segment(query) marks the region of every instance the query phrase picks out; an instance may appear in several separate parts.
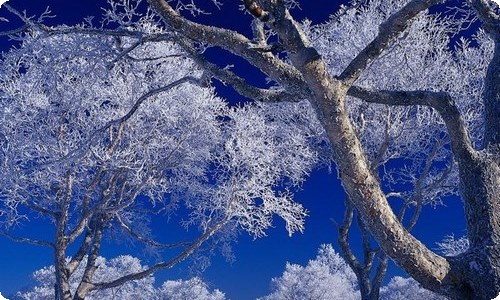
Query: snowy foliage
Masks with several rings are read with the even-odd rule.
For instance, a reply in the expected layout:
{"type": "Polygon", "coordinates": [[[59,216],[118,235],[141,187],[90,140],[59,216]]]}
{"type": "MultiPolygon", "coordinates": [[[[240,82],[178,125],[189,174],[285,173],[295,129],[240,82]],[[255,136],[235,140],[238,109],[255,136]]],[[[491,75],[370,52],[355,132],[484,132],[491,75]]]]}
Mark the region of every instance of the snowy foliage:
{"type": "Polygon", "coordinates": [[[448,256],[456,256],[466,252],[469,248],[469,241],[467,237],[463,236],[457,239],[452,235],[450,235],[445,237],[442,241],[437,243],[438,247],[438,249],[443,255],[448,256]]]}
{"type": "Polygon", "coordinates": [[[359,293],[356,289],[357,284],[355,275],[345,262],[334,250],[331,245],[322,245],[319,250],[316,258],[312,260],[304,267],[299,265],[287,263],[285,270],[282,276],[278,278],[274,278],[272,282],[272,293],[260,299],[265,300],[300,299],[313,299],[317,300],[338,299],[359,299],[359,293]]]}
{"type": "MultiPolygon", "coordinates": [[[[116,288],[113,288],[92,292],[85,299],[128,299],[161,300],[165,299],[178,300],[190,299],[197,300],[221,300],[225,299],[225,294],[216,289],[212,291],[208,288],[207,284],[197,277],[192,278],[188,280],[168,280],[159,288],[155,288],[154,284],[155,278],[152,275],[144,279],[129,282],[116,288]]],[[[108,281],[117,277],[143,270],[147,267],[142,265],[138,259],[130,256],[120,256],[109,260],[99,256],[98,261],[98,269],[95,275],[95,281],[108,281]]],[[[54,298],[55,271],[54,266],[48,266],[34,272],[33,277],[35,281],[35,286],[26,291],[17,293],[16,299],[37,300],[50,300],[54,298]]],[[[70,277],[70,283],[72,291],[76,290],[83,274],[83,268],[81,267],[70,277]]]]}
{"type": "MultiPolygon", "coordinates": [[[[90,300],[95,299],[153,299],[156,292],[154,289],[154,280],[153,275],[136,281],[131,281],[117,288],[113,288],[92,292],[85,298],[90,300]]],[[[96,282],[107,281],[128,274],[140,271],[145,269],[137,258],[130,256],[118,256],[118,257],[108,260],[100,256],[97,261],[98,268],[94,276],[96,282]]],[[[55,270],[54,266],[48,266],[34,272],[33,277],[36,283],[34,287],[27,291],[17,293],[18,299],[35,300],[45,300],[54,299],[55,270]]],[[[81,280],[84,269],[82,264],[70,278],[70,282],[71,290],[74,292],[81,280]]]]}
{"type": "Polygon", "coordinates": [[[431,300],[446,300],[447,298],[436,294],[432,292],[421,287],[421,285],[412,278],[404,278],[397,276],[392,278],[388,285],[381,288],[380,298],[384,300],[418,300],[422,299],[431,300]]]}
{"type": "MultiPolygon", "coordinates": [[[[135,202],[138,195],[145,195],[153,204],[172,209],[184,205],[192,211],[188,224],[198,224],[204,229],[216,222],[231,220],[256,236],[261,236],[270,225],[272,214],[280,215],[286,222],[290,234],[303,228],[304,208],[292,200],[288,189],[301,183],[318,159],[315,148],[308,146],[322,136],[318,124],[305,124],[312,115],[312,110],[303,103],[269,109],[272,104],[250,105],[239,108],[229,108],[223,100],[215,96],[212,88],[201,86],[202,72],[186,54],[171,42],[144,43],[119,59],[121,52],[135,42],[129,38],[120,38],[118,43],[114,38],[82,34],[48,35],[36,32],[25,36],[21,48],[11,50],[3,59],[0,86],[2,93],[0,100],[0,158],[2,179],[0,191],[2,224],[7,228],[30,216],[26,208],[37,212],[56,211],[64,199],[70,199],[70,220],[77,221],[81,211],[89,208],[117,215],[129,226],[136,217],[135,202]],[[275,191],[275,186],[285,187],[280,191],[275,191]]],[[[154,33],[157,28],[138,23],[135,29],[154,33]]]]}
{"type": "MultiPolygon", "coordinates": [[[[291,196],[320,159],[318,152],[325,147],[324,134],[309,105],[305,101],[291,105],[271,104],[249,104],[243,107],[231,107],[222,99],[217,97],[206,76],[193,57],[173,41],[170,33],[153,24],[150,12],[142,15],[136,11],[136,1],[112,2],[110,10],[105,13],[105,23],[115,27],[110,35],[95,33],[89,24],[72,27],[62,26],[50,29],[64,33],[53,34],[36,27],[19,36],[20,46],[3,55],[0,71],[0,220],[0,230],[4,232],[35,217],[40,217],[56,225],[54,241],[32,242],[45,245],[65,239],[71,244],[86,234],[94,235],[97,229],[105,231],[105,238],[109,233],[121,232],[158,249],[159,244],[152,239],[162,233],[152,233],[148,225],[152,215],[180,213],[178,226],[196,227],[201,233],[193,248],[184,248],[181,261],[201,247],[206,240],[213,237],[209,247],[222,245],[224,253],[238,230],[244,230],[256,237],[264,236],[275,215],[284,219],[289,234],[302,230],[307,211],[291,196]],[[153,42],[141,41],[141,35],[162,36],[153,42]]],[[[60,258],[68,255],[65,246],[56,250],[60,258]]],[[[86,245],[82,244],[81,251],[89,251],[86,245]]],[[[167,238],[183,240],[180,236],[167,238]]]]}
{"type": "MultiPolygon", "coordinates": [[[[360,299],[360,294],[357,288],[357,281],[355,276],[351,269],[339,255],[334,250],[331,245],[322,245],[319,250],[317,257],[309,262],[305,267],[299,265],[287,263],[285,270],[282,277],[272,279],[272,293],[260,299],[265,300],[302,299],[318,300],[341,299],[360,299]]],[[[380,294],[380,299],[385,300],[418,300],[422,299],[435,300],[443,300],[447,299],[421,287],[419,283],[410,278],[393,277],[387,286],[383,287],[380,294]]]]}
{"type": "Polygon", "coordinates": [[[158,300],[164,299],[177,300],[191,299],[196,300],[222,300],[226,299],[224,293],[216,289],[212,291],[209,290],[207,284],[203,282],[200,278],[196,277],[187,280],[167,281],[157,290],[156,296],[158,300]]]}

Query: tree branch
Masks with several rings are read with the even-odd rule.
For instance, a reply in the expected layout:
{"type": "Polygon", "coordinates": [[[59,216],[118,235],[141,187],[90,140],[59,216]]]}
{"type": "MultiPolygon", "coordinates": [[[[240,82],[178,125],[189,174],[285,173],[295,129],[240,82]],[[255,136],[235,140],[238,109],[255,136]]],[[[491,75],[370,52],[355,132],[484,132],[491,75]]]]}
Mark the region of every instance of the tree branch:
{"type": "Polygon", "coordinates": [[[354,209],[347,196],[346,196],[344,201],[346,206],[344,214],[344,219],[342,223],[339,228],[339,234],[338,241],[343,253],[346,260],[351,267],[355,273],[359,273],[362,268],[361,264],[356,257],[352,251],[349,245],[348,240],[349,231],[353,221],[354,209]]]}
{"type": "Polygon", "coordinates": [[[130,46],[125,49],[121,52],[120,52],[118,56],[110,62],[111,66],[125,57],[128,57],[129,54],[138,47],[148,42],[154,42],[163,41],[171,39],[171,35],[169,34],[154,34],[152,35],[142,36],[130,46]]]}
{"type": "Polygon", "coordinates": [[[123,222],[122,218],[118,215],[117,216],[117,220],[120,226],[133,237],[138,240],[153,247],[163,249],[168,248],[168,249],[180,247],[189,245],[187,241],[184,241],[172,244],[166,244],[160,243],[156,241],[142,236],[136,232],[129,226],[123,222]]]}
{"type": "Polygon", "coordinates": [[[56,212],[45,208],[34,203],[23,203],[23,205],[30,209],[43,215],[48,215],[54,218],[56,216],[56,212]]]}
{"type": "Polygon", "coordinates": [[[383,51],[396,40],[399,35],[410,26],[411,22],[410,21],[422,11],[441,1],[442,0],[413,0],[395,13],[379,26],[379,32],[376,38],[370,43],[355,57],[341,74],[338,78],[348,86],[350,86],[358,79],[361,74],[374,60],[378,58],[383,51]]]}
{"type": "Polygon", "coordinates": [[[164,0],[147,0],[155,10],[164,20],[169,25],[178,33],[195,41],[205,43],[219,47],[244,58],[250,63],[258,68],[268,76],[283,86],[285,90],[292,94],[302,94],[307,88],[303,83],[300,73],[292,66],[272,54],[272,53],[255,50],[253,42],[241,34],[237,32],[229,30],[200,24],[187,20],[180,15],[164,0]]]}
{"type": "Polygon", "coordinates": [[[225,221],[216,224],[210,228],[195,241],[192,245],[187,248],[181,253],[168,262],[164,262],[158,263],[147,269],[143,271],[131,274],[129,274],[109,282],[93,283],[91,289],[92,290],[104,289],[116,287],[121,285],[129,281],[142,279],[150,275],[159,270],[164,269],[168,269],[189,257],[196,249],[200,247],[202,243],[206,241],[225,225],[227,221],[225,221]]]}
{"type": "Polygon", "coordinates": [[[93,231],[89,229],[88,229],[82,242],[76,254],[72,257],[70,261],[66,266],[69,275],[73,274],[73,273],[78,267],[85,256],[88,250],[93,239],[93,231]]]}
{"type": "Polygon", "coordinates": [[[100,216],[99,219],[94,219],[91,225],[91,229],[93,232],[92,245],[89,254],[87,258],[87,263],[81,280],[76,291],[73,300],[83,300],[87,294],[92,289],[93,285],[91,282],[93,276],[95,272],[99,266],[95,264],[99,254],[99,253],[102,242],[104,227],[107,221],[105,216],[100,216]]]}
{"type": "Polygon", "coordinates": [[[23,32],[29,28],[30,26],[26,24],[16,29],[5,31],[0,32],[0,36],[8,36],[17,34],[23,32]]]}
{"type": "Polygon", "coordinates": [[[111,36],[118,36],[123,37],[123,36],[140,38],[143,34],[141,32],[122,29],[114,30],[105,29],[101,28],[93,28],[71,27],[61,27],[53,28],[35,21],[31,19],[26,17],[17,10],[5,2],[3,5],[5,7],[12,13],[21,19],[25,24],[24,26],[18,29],[24,28],[24,30],[30,28],[34,28],[51,35],[67,34],[74,33],[89,34],[111,36]]]}
{"type": "Polygon", "coordinates": [[[51,242],[41,240],[26,238],[12,236],[12,235],[1,230],[0,231],[0,235],[5,237],[15,242],[24,243],[40,246],[55,248],[55,245],[51,242]]]}
{"type": "Polygon", "coordinates": [[[207,61],[203,56],[199,54],[189,42],[181,38],[179,41],[181,45],[188,53],[193,60],[203,69],[211,75],[224,83],[230,84],[239,94],[250,99],[266,102],[281,102],[285,101],[298,102],[306,96],[304,95],[295,95],[290,93],[285,90],[274,90],[258,88],[251,85],[244,79],[227,69],[223,69],[214,64],[207,61]]]}
{"type": "Polygon", "coordinates": [[[416,91],[398,91],[382,90],[372,91],[357,86],[353,86],[348,90],[348,95],[358,98],[371,103],[375,103],[391,105],[404,106],[422,105],[434,108],[440,115],[445,123],[452,142],[452,148],[456,159],[469,161],[476,153],[471,142],[465,125],[458,109],[450,95],[442,92],[416,91]]]}

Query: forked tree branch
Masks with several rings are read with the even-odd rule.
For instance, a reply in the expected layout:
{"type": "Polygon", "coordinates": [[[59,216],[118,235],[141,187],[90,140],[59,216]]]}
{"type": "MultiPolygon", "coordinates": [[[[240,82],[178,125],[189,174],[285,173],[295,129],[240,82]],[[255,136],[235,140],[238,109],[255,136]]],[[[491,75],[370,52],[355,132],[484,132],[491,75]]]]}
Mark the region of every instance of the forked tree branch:
{"type": "Polygon", "coordinates": [[[240,95],[257,101],[268,102],[282,102],[286,101],[293,102],[297,102],[306,97],[305,91],[300,95],[292,94],[285,90],[278,89],[274,90],[268,89],[258,88],[250,84],[244,79],[240,77],[230,70],[221,68],[210,62],[197,52],[188,40],[180,37],[179,42],[183,48],[198,65],[212,76],[226,84],[228,84],[234,88],[240,95]]]}
{"type": "Polygon", "coordinates": [[[72,257],[70,261],[66,266],[69,275],[73,274],[74,272],[78,267],[87,253],[93,239],[93,231],[89,229],[87,229],[85,236],[76,254],[72,257]]]}

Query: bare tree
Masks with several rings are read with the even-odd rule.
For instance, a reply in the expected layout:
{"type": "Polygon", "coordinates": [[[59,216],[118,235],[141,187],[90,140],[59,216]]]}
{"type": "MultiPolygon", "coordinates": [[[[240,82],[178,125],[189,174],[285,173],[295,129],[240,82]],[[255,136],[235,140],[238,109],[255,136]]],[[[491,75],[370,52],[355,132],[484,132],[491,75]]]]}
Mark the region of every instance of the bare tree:
{"type": "MultiPolygon", "coordinates": [[[[479,126],[474,126],[468,120],[471,115],[464,108],[462,100],[450,86],[463,85],[463,81],[448,81],[441,85],[388,85],[362,79],[372,70],[377,70],[377,65],[398,41],[404,40],[413,23],[430,7],[441,1],[434,0],[395,1],[381,22],[366,25],[379,27],[376,33],[367,43],[345,48],[351,55],[345,64],[340,64],[338,73],[333,72],[321,49],[312,43],[301,24],[294,19],[288,10],[298,2],[278,0],[243,1],[245,9],[254,16],[254,37],[251,39],[235,31],[205,25],[191,21],[180,14],[182,10],[196,10],[193,2],[156,0],[149,0],[150,8],[162,19],[150,18],[158,26],[164,26],[173,41],[203,70],[206,77],[214,77],[230,85],[243,95],[261,102],[301,102],[304,108],[311,106],[325,133],[344,189],[364,225],[374,237],[382,250],[424,287],[453,299],[492,299],[500,292],[500,190],[499,144],[500,140],[499,104],[500,92],[500,17],[494,5],[486,0],[467,0],[479,18],[486,35],[484,39],[493,46],[482,58],[486,70],[465,95],[468,104],[474,103],[482,109],[473,118],[479,126]],[[381,179],[375,169],[381,164],[371,161],[370,152],[350,114],[351,96],[361,100],[363,104],[382,104],[397,112],[397,107],[411,107],[409,117],[417,126],[422,119],[441,127],[441,132],[449,142],[454,161],[457,165],[461,196],[464,202],[467,230],[470,246],[468,252],[452,257],[444,257],[436,254],[411,235],[391,208],[381,179]],[[222,69],[206,60],[197,50],[207,45],[222,48],[244,59],[267,75],[277,85],[270,89],[258,88],[250,85],[241,77],[227,69],[222,69]],[[278,37],[278,43],[270,43],[270,34],[278,37]]],[[[132,34],[124,30],[133,41],[125,46],[115,61],[131,56],[136,47],[153,44],[163,35],[139,30],[132,34]]],[[[51,34],[69,34],[80,29],[68,28],[51,29],[27,20],[28,27],[51,34]]],[[[87,34],[110,36],[118,33],[102,29],[86,29],[87,34]]],[[[118,17],[125,27],[133,25],[133,14],[118,17]]],[[[289,215],[293,202],[289,201],[278,207],[282,214],[289,215]]],[[[376,79],[388,78],[387,68],[378,68],[376,79]]],[[[426,58],[431,66],[436,56],[430,52],[426,58]]],[[[359,124],[363,124],[364,112],[358,111],[359,124]]],[[[415,182],[415,194],[421,193],[417,189],[418,175],[415,182]]],[[[412,56],[409,60],[407,71],[411,71],[412,56]]],[[[109,18],[116,20],[118,15],[108,14],[109,18]]],[[[335,57],[338,47],[329,52],[335,57]]],[[[244,210],[244,215],[252,214],[252,210],[244,210]]],[[[292,221],[291,230],[298,228],[292,221]]],[[[373,114],[380,114],[380,110],[373,110],[373,114]]],[[[17,31],[26,30],[25,25],[17,31]]],[[[298,150],[291,146],[291,152],[298,150]]]]}

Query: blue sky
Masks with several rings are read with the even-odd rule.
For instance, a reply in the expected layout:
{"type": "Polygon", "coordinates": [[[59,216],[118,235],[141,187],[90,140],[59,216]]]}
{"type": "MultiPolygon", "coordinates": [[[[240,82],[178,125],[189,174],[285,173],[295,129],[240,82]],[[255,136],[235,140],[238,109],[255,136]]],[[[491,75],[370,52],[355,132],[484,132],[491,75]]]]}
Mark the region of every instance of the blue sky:
{"type": "MultiPolygon", "coordinates": [[[[282,274],[286,261],[302,264],[315,257],[319,244],[331,242],[338,251],[336,222],[341,222],[343,214],[343,192],[335,171],[316,170],[305,183],[302,190],[296,194],[296,200],[302,203],[309,212],[309,216],[306,220],[305,231],[289,237],[281,220],[276,220],[275,227],[269,230],[267,237],[255,240],[245,234],[241,235],[234,246],[235,262],[231,264],[219,256],[214,257],[212,264],[203,275],[206,282],[223,291],[232,299],[254,299],[267,293],[271,279],[282,274]]],[[[52,254],[50,250],[29,245],[14,243],[0,236],[0,291],[5,296],[20,289],[29,282],[31,272],[52,263],[52,254]]],[[[446,235],[454,233],[456,237],[464,234],[464,226],[462,206],[459,198],[450,198],[445,201],[446,206],[436,208],[426,207],[414,231],[415,236],[432,248],[446,235]]],[[[70,1],[64,0],[36,1],[22,0],[10,0],[9,4],[21,10],[26,10],[29,15],[38,14],[48,5],[57,18],[50,20],[51,24],[72,24],[82,21],[83,17],[100,14],[100,7],[106,3],[101,0],[70,1]]],[[[249,16],[237,11],[240,1],[224,1],[223,10],[210,15],[198,17],[197,20],[203,23],[231,28],[244,33],[249,33],[249,16]]],[[[302,2],[302,10],[293,10],[293,15],[300,20],[306,17],[316,23],[324,21],[339,8],[339,1],[311,0],[302,2]]],[[[236,64],[235,70],[257,84],[264,84],[263,77],[254,69],[230,55],[220,51],[212,50],[206,54],[210,60],[221,65],[236,64]]],[[[143,255],[142,250],[130,246],[107,242],[103,250],[103,255],[109,257],[120,254],[143,255]]],[[[189,276],[187,263],[183,263],[172,270],[164,271],[157,275],[158,282],[168,279],[185,278],[189,276]]],[[[43,236],[49,234],[50,227],[35,219],[32,223],[18,231],[43,236]]],[[[218,93],[233,103],[242,99],[230,89],[218,86],[218,93]]],[[[352,236],[353,248],[359,250],[359,236],[354,228],[352,236]]],[[[404,274],[392,264],[387,277],[404,274]]],[[[4,38],[1,43],[3,51],[10,45],[4,38]]],[[[1,22],[2,29],[10,28],[14,24],[1,22]]],[[[162,222],[157,222],[155,226],[160,227],[162,222]]]]}

